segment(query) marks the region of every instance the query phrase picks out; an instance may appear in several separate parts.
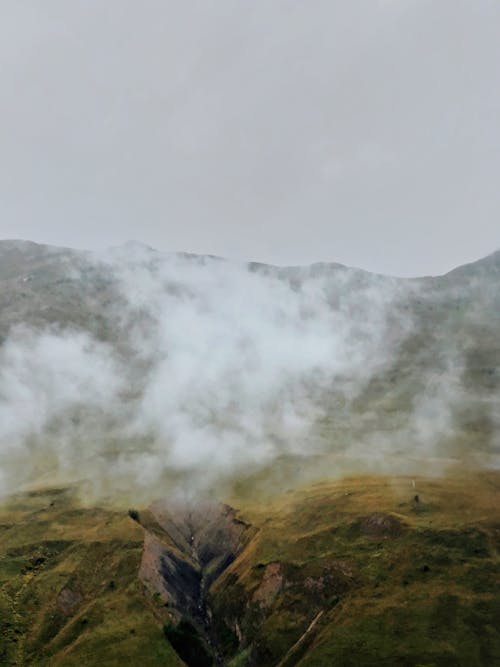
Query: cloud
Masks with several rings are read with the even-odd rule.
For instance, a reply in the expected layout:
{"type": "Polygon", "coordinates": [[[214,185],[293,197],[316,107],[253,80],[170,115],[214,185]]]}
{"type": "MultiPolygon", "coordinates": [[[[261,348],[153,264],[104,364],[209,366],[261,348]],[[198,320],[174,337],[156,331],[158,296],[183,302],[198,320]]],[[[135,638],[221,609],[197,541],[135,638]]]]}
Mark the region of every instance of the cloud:
{"type": "MultiPolygon", "coordinates": [[[[456,409],[464,400],[461,352],[439,344],[446,354],[436,367],[404,352],[418,328],[415,316],[402,306],[419,297],[420,286],[331,265],[283,269],[225,261],[216,258],[160,254],[138,244],[131,245],[94,255],[89,267],[113,286],[114,297],[102,312],[107,324],[106,343],[85,332],[63,329],[13,329],[0,351],[0,444],[4,493],[26,482],[44,479],[83,480],[98,494],[131,493],[148,496],[175,489],[205,490],[288,457],[300,457],[305,463],[320,455],[331,474],[348,465],[366,469],[395,469],[394,457],[416,461],[444,454],[442,444],[456,429],[456,409]],[[394,383],[391,378],[396,372],[403,377],[394,383]]],[[[90,274],[76,263],[64,269],[84,284],[90,274]]]]}

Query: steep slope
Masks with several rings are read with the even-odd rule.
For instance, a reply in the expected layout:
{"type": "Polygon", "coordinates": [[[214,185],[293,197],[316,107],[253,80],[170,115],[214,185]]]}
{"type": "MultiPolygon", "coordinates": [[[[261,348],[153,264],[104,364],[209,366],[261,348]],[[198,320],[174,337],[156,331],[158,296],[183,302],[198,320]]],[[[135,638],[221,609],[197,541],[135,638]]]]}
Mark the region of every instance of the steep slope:
{"type": "Polygon", "coordinates": [[[240,266],[217,258],[162,254],[137,244],[98,255],[22,242],[0,242],[0,495],[0,665],[156,665],[289,667],[293,665],[471,667],[500,664],[499,535],[500,391],[500,257],[499,253],[441,276],[401,281],[334,264],[305,267],[240,266]]]}
{"type": "Polygon", "coordinates": [[[154,600],[146,596],[137,575],[142,557],[144,533],[124,511],[93,507],[81,507],[68,489],[43,490],[12,497],[0,510],[0,664],[7,666],[43,665],[120,665],[129,660],[136,664],[179,666],[183,663],[165,640],[161,629],[162,621],[157,616],[154,600]]]}
{"type": "Polygon", "coordinates": [[[12,498],[0,511],[0,649],[4,665],[107,665],[130,664],[259,666],[331,665],[368,667],[374,665],[490,667],[500,661],[500,513],[500,475],[492,472],[442,479],[365,477],[326,481],[256,501],[235,491],[231,500],[236,509],[214,503],[180,504],[178,500],[165,500],[135,511],[82,507],[74,494],[61,490],[32,492],[12,498]]]}
{"type": "Polygon", "coordinates": [[[339,665],[343,667],[377,665],[494,665],[500,661],[500,599],[499,522],[500,478],[496,472],[444,480],[415,478],[353,478],[334,483],[319,483],[288,494],[269,505],[245,510],[241,515],[261,528],[250,544],[212,587],[212,607],[224,631],[233,631],[233,643],[226,641],[228,653],[240,655],[243,664],[270,665],[339,665]]]}

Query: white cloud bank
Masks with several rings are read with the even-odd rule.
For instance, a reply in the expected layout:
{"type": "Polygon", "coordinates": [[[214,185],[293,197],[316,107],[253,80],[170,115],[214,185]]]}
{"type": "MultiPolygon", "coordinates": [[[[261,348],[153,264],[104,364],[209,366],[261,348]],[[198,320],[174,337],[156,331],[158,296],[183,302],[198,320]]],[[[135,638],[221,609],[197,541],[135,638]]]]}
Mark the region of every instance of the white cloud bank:
{"type": "MultiPolygon", "coordinates": [[[[412,319],[394,306],[411,288],[394,281],[338,268],[313,267],[299,271],[249,267],[212,258],[158,255],[138,246],[130,246],[96,257],[95,266],[111,275],[120,296],[106,314],[113,325],[112,344],[99,341],[87,333],[56,330],[14,329],[0,351],[0,489],[7,493],[32,480],[88,480],[96,493],[135,491],[137,495],[155,494],[176,486],[210,488],[225,478],[269,464],[284,454],[304,455],[324,453],[335,447],[348,454],[376,458],[377,450],[390,468],[390,454],[403,446],[394,436],[367,435],[334,443],[321,426],[325,418],[347,422],[363,418],[351,408],[372,379],[390,368],[412,326],[412,319]]],[[[435,438],[441,437],[451,423],[449,388],[443,375],[430,394],[417,395],[409,422],[404,425],[405,445],[421,446],[421,455],[430,456],[435,438]]],[[[351,433],[359,433],[359,427],[353,423],[351,433]]],[[[458,373],[454,366],[447,376],[458,373]]]]}

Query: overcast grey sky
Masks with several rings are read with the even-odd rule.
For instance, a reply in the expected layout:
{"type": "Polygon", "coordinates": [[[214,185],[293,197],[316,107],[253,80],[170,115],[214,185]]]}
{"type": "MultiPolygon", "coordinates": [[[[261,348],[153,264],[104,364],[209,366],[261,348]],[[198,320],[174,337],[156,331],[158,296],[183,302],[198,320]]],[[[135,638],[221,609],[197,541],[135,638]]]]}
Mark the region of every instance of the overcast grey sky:
{"type": "Polygon", "coordinates": [[[101,0],[0,0],[0,236],[78,247],[99,248],[136,239],[163,250],[181,250],[284,264],[335,261],[396,275],[439,273],[500,248],[500,0],[101,0]]]}

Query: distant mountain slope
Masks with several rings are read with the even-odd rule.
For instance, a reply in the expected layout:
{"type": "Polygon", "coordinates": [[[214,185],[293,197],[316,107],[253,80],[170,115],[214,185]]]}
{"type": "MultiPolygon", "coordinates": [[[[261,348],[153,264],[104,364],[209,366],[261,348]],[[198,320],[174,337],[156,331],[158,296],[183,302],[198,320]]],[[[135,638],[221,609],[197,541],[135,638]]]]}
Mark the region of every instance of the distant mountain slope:
{"type": "Polygon", "coordinates": [[[98,254],[21,241],[1,241],[0,246],[0,407],[12,423],[0,436],[7,447],[16,446],[7,477],[15,484],[48,473],[49,462],[63,460],[65,473],[73,480],[79,475],[107,484],[100,476],[113,469],[126,489],[141,469],[154,470],[152,485],[191,471],[199,485],[230,475],[240,466],[268,464],[269,458],[307,453],[336,452],[368,471],[410,460],[458,459],[481,465],[497,465],[500,454],[500,334],[500,252],[439,277],[401,279],[381,276],[335,264],[288,267],[236,263],[212,257],[161,253],[136,242],[98,254]],[[94,460],[74,453],[98,447],[97,456],[110,463],[115,458],[118,443],[127,464],[94,468],[94,460]],[[34,454],[18,476],[25,446],[34,454]],[[65,387],[75,388],[69,399],[65,387]]]}

